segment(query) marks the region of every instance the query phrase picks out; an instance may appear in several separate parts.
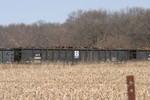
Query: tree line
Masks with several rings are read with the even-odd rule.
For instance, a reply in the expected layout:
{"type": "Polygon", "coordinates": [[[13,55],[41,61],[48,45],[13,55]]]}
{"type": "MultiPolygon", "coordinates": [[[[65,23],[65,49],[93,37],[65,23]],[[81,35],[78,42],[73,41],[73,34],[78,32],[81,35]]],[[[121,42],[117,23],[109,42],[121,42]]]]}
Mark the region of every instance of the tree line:
{"type": "Polygon", "coordinates": [[[71,46],[96,47],[101,48],[114,49],[118,48],[127,49],[145,47],[150,47],[150,9],[147,9],[136,7],[132,8],[128,8],[118,11],[96,10],[91,10],[85,11],[81,10],[75,11],[71,13],[70,14],[64,23],[53,23],[42,21],[42,20],[32,24],[28,25],[23,23],[19,24],[11,24],[6,26],[2,25],[0,25],[0,48],[6,48],[27,47],[36,47],[45,48],[53,46],[71,46]]]}

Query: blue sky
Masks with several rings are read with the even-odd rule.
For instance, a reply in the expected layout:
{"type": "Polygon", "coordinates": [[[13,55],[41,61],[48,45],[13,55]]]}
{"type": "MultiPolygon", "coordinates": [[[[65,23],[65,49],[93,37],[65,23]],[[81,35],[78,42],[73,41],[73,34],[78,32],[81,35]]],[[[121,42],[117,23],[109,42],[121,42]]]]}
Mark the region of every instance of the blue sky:
{"type": "Polygon", "coordinates": [[[62,23],[67,19],[69,14],[73,11],[76,11],[80,9],[84,10],[97,9],[95,10],[104,9],[112,11],[118,11],[121,9],[129,7],[137,7],[150,8],[150,0],[0,0],[0,25],[7,25],[13,23],[17,24],[20,23],[31,24],[40,20],[43,20],[47,22],[57,22],[62,23]]]}

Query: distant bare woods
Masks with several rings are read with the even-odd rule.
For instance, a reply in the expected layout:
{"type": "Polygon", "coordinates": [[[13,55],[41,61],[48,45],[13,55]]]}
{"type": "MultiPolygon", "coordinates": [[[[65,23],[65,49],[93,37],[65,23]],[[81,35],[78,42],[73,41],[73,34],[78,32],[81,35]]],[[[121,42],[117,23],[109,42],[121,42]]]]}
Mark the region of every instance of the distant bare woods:
{"type": "Polygon", "coordinates": [[[43,21],[39,21],[33,24],[28,25],[21,23],[23,24],[11,24],[7,26],[4,26],[0,25],[0,48],[5,48],[26,47],[41,47],[62,46],[92,46],[102,48],[110,48],[108,49],[121,48],[127,49],[129,48],[150,47],[150,9],[136,8],[128,8],[118,11],[114,12],[102,10],[93,10],[85,11],[79,10],[70,14],[65,22],[61,24],[57,23],[48,23],[43,21]]]}

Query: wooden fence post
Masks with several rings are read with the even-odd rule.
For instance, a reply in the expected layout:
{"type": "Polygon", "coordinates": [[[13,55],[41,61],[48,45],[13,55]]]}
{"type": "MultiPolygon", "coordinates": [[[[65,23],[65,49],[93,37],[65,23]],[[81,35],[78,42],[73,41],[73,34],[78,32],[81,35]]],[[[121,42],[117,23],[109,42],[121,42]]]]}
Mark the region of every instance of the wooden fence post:
{"type": "Polygon", "coordinates": [[[128,96],[128,100],[136,100],[135,95],[135,91],[134,80],[134,76],[130,75],[132,76],[127,76],[127,82],[128,96]]]}

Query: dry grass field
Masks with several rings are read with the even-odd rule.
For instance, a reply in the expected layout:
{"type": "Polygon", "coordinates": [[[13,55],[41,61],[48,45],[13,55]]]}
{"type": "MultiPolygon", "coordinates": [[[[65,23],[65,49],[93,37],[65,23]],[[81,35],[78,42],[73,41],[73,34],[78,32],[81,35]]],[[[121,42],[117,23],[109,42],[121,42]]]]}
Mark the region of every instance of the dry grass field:
{"type": "Polygon", "coordinates": [[[81,64],[70,66],[72,65],[54,64],[31,65],[17,65],[13,64],[13,65],[8,64],[4,65],[0,64],[0,100],[127,100],[127,93],[126,76],[129,75],[134,75],[135,77],[135,84],[136,96],[137,100],[150,100],[150,62],[127,62],[129,63],[119,64],[111,63],[89,64],[81,64]]]}

